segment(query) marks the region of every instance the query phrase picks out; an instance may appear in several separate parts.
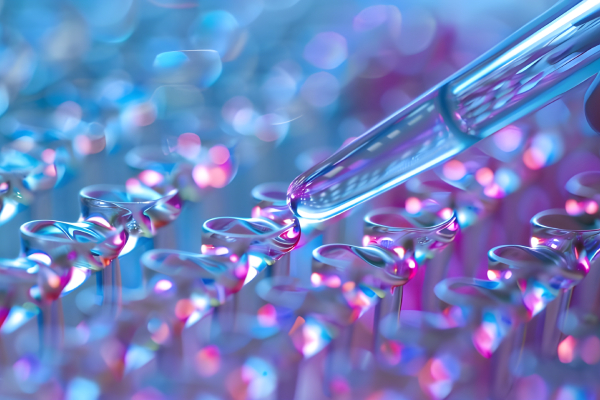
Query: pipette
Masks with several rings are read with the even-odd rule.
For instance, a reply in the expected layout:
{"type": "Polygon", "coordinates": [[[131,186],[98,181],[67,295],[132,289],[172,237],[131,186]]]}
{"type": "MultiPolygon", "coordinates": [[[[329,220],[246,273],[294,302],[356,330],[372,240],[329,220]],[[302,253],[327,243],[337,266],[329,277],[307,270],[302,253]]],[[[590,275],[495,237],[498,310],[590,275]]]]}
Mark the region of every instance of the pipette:
{"type": "Polygon", "coordinates": [[[297,177],[288,188],[288,204],[297,217],[316,222],[333,217],[404,182],[410,178],[449,159],[484,138],[505,127],[516,120],[550,103],[564,93],[600,71],[600,0],[561,1],[560,2],[469,65],[418,98],[325,160],[297,177]]]}

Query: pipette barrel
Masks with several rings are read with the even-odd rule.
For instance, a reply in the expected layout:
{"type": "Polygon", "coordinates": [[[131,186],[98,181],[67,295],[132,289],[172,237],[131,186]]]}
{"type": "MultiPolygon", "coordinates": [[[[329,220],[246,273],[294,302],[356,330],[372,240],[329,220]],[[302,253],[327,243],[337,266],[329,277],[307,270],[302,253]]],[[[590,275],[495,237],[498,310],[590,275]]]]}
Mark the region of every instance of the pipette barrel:
{"type": "Polygon", "coordinates": [[[449,159],[484,138],[505,127],[516,120],[552,102],[564,93],[600,71],[600,0],[562,1],[502,42],[490,51],[338,151],[330,157],[297,177],[288,188],[288,205],[298,217],[314,221],[326,220],[402,183],[412,177],[449,159]]]}

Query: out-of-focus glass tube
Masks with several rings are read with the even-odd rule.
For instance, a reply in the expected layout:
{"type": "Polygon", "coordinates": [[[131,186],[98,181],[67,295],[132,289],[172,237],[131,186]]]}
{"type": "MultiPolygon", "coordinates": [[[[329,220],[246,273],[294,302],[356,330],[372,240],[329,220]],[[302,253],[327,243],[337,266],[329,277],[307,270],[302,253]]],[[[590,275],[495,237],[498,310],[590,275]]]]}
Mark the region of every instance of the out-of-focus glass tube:
{"type": "Polygon", "coordinates": [[[521,117],[549,103],[562,94],[600,71],[600,0],[562,1],[466,67],[388,118],[324,161],[297,177],[288,188],[288,203],[295,214],[304,219],[319,221],[333,217],[367,200],[448,159],[521,117]]]}

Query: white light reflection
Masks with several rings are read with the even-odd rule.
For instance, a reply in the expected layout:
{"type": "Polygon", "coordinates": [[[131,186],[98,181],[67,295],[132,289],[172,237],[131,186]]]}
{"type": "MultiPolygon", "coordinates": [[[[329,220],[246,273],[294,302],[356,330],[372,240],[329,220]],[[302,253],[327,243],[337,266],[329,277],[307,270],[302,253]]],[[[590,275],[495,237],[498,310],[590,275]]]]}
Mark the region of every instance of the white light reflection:
{"type": "Polygon", "coordinates": [[[565,30],[572,26],[578,19],[599,5],[600,5],[600,0],[584,0],[559,17],[536,32],[512,48],[507,51],[484,68],[469,77],[464,82],[460,83],[453,89],[453,93],[456,95],[466,89],[475,82],[481,79],[518,58],[531,51],[543,42],[547,42],[560,32],[565,30]]]}

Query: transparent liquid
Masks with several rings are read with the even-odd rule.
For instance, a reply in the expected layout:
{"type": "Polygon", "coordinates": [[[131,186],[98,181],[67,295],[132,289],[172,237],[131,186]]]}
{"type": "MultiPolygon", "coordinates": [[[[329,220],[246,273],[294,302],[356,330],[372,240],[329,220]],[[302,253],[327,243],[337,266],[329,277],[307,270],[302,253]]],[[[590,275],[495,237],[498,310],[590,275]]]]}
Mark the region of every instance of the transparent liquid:
{"type": "Polygon", "coordinates": [[[320,165],[318,169],[309,175],[304,175],[295,181],[289,196],[293,211],[303,218],[312,219],[322,219],[336,215],[357,204],[403,182],[412,176],[457,154],[476,142],[475,138],[462,132],[444,117],[444,108],[438,90],[426,96],[409,112],[385,122],[367,134],[360,137],[320,165]]]}
{"type": "Polygon", "coordinates": [[[443,162],[521,117],[546,105],[568,90],[600,71],[600,0],[584,0],[576,3],[562,2],[526,26],[470,65],[416,100],[325,160],[296,178],[288,188],[288,205],[298,217],[315,221],[328,219],[402,183],[419,173],[443,162]]]}

